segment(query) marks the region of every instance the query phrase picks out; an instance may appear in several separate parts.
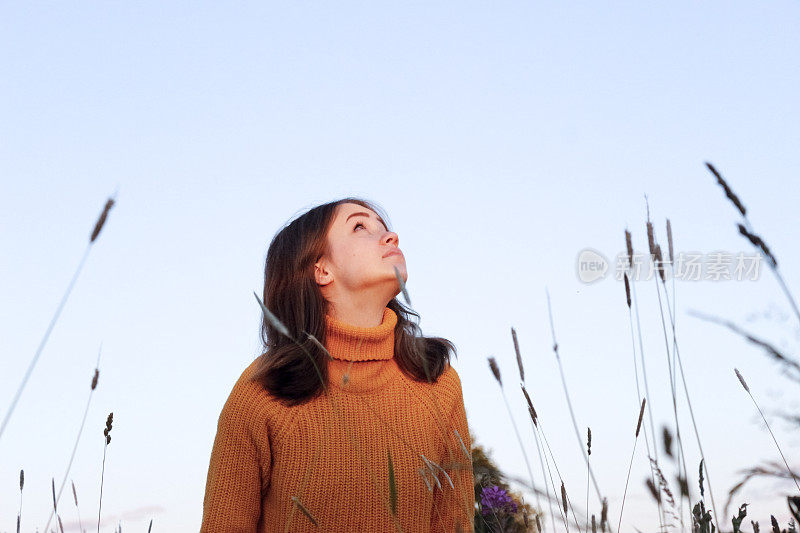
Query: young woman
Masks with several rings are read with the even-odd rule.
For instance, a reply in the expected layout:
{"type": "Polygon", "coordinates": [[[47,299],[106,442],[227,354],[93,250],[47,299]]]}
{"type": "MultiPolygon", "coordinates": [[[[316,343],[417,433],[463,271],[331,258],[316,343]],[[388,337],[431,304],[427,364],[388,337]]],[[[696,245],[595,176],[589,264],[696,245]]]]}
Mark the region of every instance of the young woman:
{"type": "Polygon", "coordinates": [[[270,244],[266,259],[261,333],[265,351],[240,375],[220,413],[207,476],[201,533],[270,532],[405,532],[410,533],[472,531],[475,499],[470,438],[459,376],[448,360],[456,347],[443,337],[424,337],[409,315],[419,316],[395,299],[408,276],[397,234],[389,230],[375,205],[359,198],[347,198],[313,207],[280,230],[270,244]]]}

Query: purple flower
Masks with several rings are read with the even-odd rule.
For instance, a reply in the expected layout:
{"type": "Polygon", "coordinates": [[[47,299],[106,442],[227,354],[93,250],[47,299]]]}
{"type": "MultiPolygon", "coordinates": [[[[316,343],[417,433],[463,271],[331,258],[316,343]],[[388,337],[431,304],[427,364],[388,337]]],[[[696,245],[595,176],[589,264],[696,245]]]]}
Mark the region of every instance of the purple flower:
{"type": "Polygon", "coordinates": [[[481,496],[482,514],[487,515],[499,511],[507,511],[514,514],[517,510],[517,506],[505,490],[493,484],[492,486],[483,490],[481,496]]]}

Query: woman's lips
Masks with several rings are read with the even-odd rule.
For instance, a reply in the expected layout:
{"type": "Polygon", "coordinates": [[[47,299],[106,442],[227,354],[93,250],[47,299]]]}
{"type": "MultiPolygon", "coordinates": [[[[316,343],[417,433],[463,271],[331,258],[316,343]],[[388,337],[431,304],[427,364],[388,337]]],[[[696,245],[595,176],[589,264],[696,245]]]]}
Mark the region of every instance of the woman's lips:
{"type": "Polygon", "coordinates": [[[388,252],[382,256],[385,258],[394,255],[398,255],[403,256],[402,252],[398,249],[395,249],[388,252]]]}

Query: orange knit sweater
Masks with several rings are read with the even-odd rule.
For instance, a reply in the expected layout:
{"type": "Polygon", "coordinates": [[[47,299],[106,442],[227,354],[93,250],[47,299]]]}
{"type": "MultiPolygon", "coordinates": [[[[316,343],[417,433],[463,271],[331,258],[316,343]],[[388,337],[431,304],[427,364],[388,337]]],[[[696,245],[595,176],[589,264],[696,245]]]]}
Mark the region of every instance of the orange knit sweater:
{"type": "Polygon", "coordinates": [[[474,494],[469,431],[459,375],[450,365],[435,383],[417,382],[401,372],[394,358],[394,331],[398,316],[387,306],[380,325],[373,327],[355,327],[326,315],[326,347],[334,359],[329,361],[329,393],[296,407],[286,407],[250,378],[255,367],[255,361],[241,374],[222,409],[211,454],[203,505],[201,533],[328,532],[404,532],[409,533],[473,531],[474,494]],[[391,494],[389,455],[393,469],[395,499],[391,494]]]}

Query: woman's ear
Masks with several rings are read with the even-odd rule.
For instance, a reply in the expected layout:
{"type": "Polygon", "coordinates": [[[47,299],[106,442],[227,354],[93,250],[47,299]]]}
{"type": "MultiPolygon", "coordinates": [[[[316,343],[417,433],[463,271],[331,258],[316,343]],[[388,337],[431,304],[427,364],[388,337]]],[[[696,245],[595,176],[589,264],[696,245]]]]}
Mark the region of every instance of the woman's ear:
{"type": "Polygon", "coordinates": [[[314,272],[315,280],[317,284],[323,286],[327,285],[333,281],[333,277],[332,273],[328,270],[326,260],[322,258],[314,264],[314,272]]]}

